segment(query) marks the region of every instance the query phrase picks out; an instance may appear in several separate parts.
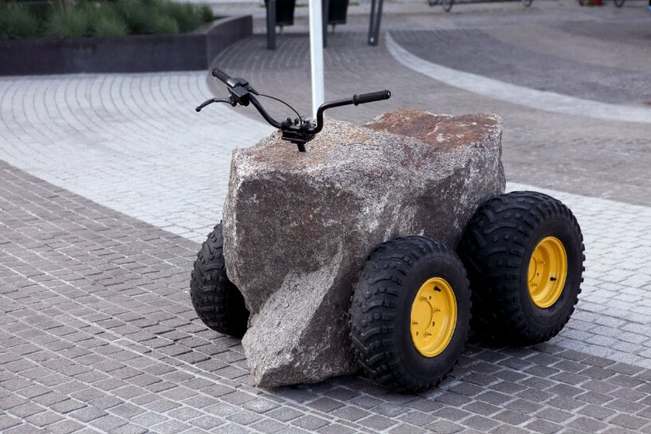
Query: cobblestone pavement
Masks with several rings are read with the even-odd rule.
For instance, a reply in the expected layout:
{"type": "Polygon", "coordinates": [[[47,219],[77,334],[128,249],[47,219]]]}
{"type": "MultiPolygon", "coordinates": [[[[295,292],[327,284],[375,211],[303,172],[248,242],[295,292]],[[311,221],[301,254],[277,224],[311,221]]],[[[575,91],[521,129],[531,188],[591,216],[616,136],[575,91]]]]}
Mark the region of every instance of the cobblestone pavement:
{"type": "Polygon", "coordinates": [[[83,196],[177,234],[199,241],[205,237],[207,225],[219,221],[224,194],[228,180],[230,151],[235,148],[249,145],[272,131],[271,127],[249,121],[237,112],[224,107],[217,107],[198,115],[193,108],[211,96],[205,82],[205,72],[177,73],[117,75],[81,75],[3,78],[0,82],[2,121],[2,146],[0,158],[54,184],[62,186],[83,196]],[[243,121],[249,124],[248,128],[241,128],[243,121]]]}
{"type": "MultiPolygon", "coordinates": [[[[457,433],[604,433],[651,432],[651,274],[645,266],[651,250],[651,183],[648,177],[648,123],[598,120],[582,113],[568,116],[481,96],[418,74],[393,59],[383,42],[376,49],[365,46],[366,17],[354,16],[330,38],[326,58],[327,98],[387,87],[395,94],[389,102],[331,111],[333,116],[359,122],[396,107],[409,106],[450,113],[485,111],[499,113],[505,120],[504,159],[510,189],[550,189],[575,212],[584,232],[587,261],[582,297],[567,328],[549,343],[525,349],[497,348],[471,341],[454,373],[439,387],[419,395],[391,395],[361,377],[340,378],[316,385],[263,390],[254,387],[239,342],[208,330],[194,315],[187,291],[192,260],[209,227],[218,221],[226,187],[230,150],[249,144],[271,131],[245,111],[213,106],[198,115],[191,109],[216,89],[203,72],[187,73],[6,77],[0,79],[0,322],[0,433],[142,433],[316,432],[457,433]]],[[[527,11],[516,5],[455,5],[454,14],[429,13],[388,15],[382,24],[402,47],[426,61],[522,86],[630,107],[641,107],[647,98],[648,45],[640,44],[641,2],[628,2],[623,9],[571,7],[561,2],[537,2],[527,11]],[[592,87],[588,78],[568,87],[569,73],[559,83],[521,69],[492,70],[483,61],[494,50],[508,65],[526,52],[530,69],[557,64],[561,70],[592,63],[594,78],[607,77],[601,88],[592,87]],[[472,49],[469,36],[480,39],[478,56],[460,65],[452,53],[472,49]],[[621,83],[611,78],[614,67],[630,73],[621,83]],[[428,34],[456,36],[450,46],[428,34]]],[[[277,52],[264,50],[264,35],[257,35],[231,47],[216,62],[229,72],[247,77],[262,91],[287,92],[301,111],[309,111],[309,69],[303,21],[280,37],[277,52]]]]}
{"type": "MultiPolygon", "coordinates": [[[[577,334],[586,341],[598,341],[606,349],[618,342],[629,342],[633,353],[648,345],[644,313],[621,320],[604,313],[613,296],[616,300],[639,298],[635,273],[617,275],[618,284],[599,277],[607,273],[590,263],[585,299],[567,331],[550,343],[526,349],[491,348],[479,343],[470,345],[452,375],[438,388],[417,396],[388,394],[360,377],[342,378],[316,385],[266,391],[253,387],[239,342],[207,330],[196,318],[187,295],[188,272],[197,244],[47,183],[5,163],[0,163],[2,216],[0,276],[2,280],[0,334],[2,344],[0,382],[0,430],[5,433],[43,432],[54,433],[83,432],[137,433],[144,432],[373,432],[496,432],[649,432],[651,428],[651,369],[600,356],[566,345],[577,334]]],[[[632,220],[642,225],[649,220],[646,207],[632,220]]],[[[603,211],[589,199],[585,199],[592,211],[603,211]]],[[[643,365],[650,355],[641,353],[643,365]]],[[[596,254],[588,239],[588,251],[596,254]]]]}

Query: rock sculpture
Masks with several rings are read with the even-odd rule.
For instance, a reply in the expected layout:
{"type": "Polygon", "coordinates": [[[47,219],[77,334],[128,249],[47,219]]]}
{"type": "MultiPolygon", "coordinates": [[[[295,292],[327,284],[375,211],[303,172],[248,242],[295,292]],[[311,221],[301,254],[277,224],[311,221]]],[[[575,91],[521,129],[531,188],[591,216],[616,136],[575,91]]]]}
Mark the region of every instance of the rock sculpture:
{"type": "Polygon", "coordinates": [[[298,153],[294,145],[281,141],[277,132],[251,148],[236,150],[233,155],[228,193],[223,212],[224,255],[228,277],[242,293],[251,315],[248,329],[242,342],[256,384],[262,387],[318,382],[330,377],[354,373],[357,369],[350,346],[347,318],[353,285],[366,259],[376,246],[387,240],[408,235],[424,235],[441,240],[455,250],[464,227],[478,205],[504,191],[505,179],[501,159],[502,120],[497,116],[481,114],[459,116],[435,115],[420,110],[400,110],[382,116],[361,127],[345,122],[328,120],[322,133],[308,145],[308,153],[298,153]]]}

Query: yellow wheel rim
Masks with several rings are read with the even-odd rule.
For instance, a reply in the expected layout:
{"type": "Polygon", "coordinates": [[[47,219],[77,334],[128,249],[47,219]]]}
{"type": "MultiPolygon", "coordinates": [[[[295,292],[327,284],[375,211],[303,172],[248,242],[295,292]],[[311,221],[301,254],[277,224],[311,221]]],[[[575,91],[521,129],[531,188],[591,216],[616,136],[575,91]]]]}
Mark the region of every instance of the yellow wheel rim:
{"type": "Polygon", "coordinates": [[[453,289],[445,279],[437,277],[428,280],[422,285],[417,294],[412,305],[410,320],[410,331],[413,344],[420,354],[426,357],[435,357],[445,350],[451,340],[456,326],[457,316],[457,303],[453,289]]]}
{"type": "Polygon", "coordinates": [[[552,306],[560,297],[564,288],[568,269],[566,251],[561,241],[555,237],[549,236],[540,241],[534,250],[529,264],[528,275],[528,287],[531,298],[536,306],[543,309],[552,306]]]}

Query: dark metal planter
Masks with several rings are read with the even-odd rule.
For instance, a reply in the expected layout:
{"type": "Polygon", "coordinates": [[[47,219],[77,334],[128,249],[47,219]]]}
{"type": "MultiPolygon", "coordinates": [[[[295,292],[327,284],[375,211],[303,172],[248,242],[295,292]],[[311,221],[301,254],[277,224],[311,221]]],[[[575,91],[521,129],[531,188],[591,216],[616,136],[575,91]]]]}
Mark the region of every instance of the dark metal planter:
{"type": "MultiPolygon", "coordinates": [[[[275,0],[276,8],[276,12],[275,16],[276,20],[276,25],[281,26],[289,25],[293,25],[294,23],[295,0],[275,0]]],[[[265,0],[265,7],[268,7],[268,0],[265,0]]]]}
{"type": "Polygon", "coordinates": [[[0,75],[23,75],[75,73],[122,72],[145,72],[206,69],[217,55],[233,42],[251,35],[253,27],[251,15],[219,19],[210,26],[194,33],[174,35],[138,35],[109,38],[35,39],[8,41],[0,41],[0,75]]]}
{"type": "Polygon", "coordinates": [[[329,0],[328,23],[329,25],[346,24],[347,13],[347,9],[349,4],[349,0],[329,0]]]}

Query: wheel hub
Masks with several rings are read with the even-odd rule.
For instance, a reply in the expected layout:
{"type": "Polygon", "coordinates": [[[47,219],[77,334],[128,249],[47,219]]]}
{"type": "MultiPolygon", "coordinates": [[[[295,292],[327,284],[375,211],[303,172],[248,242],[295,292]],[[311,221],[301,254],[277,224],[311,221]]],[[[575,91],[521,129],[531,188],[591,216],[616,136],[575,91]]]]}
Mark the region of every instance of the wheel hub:
{"type": "Polygon", "coordinates": [[[457,314],[457,304],[453,289],[445,279],[437,277],[428,280],[423,284],[417,293],[412,305],[410,320],[410,331],[413,344],[420,354],[426,357],[433,357],[443,352],[450,342],[456,326],[457,314]]]}
{"type": "Polygon", "coordinates": [[[530,260],[528,272],[528,287],[531,298],[536,306],[543,309],[552,306],[560,297],[564,288],[568,269],[566,252],[562,243],[558,238],[550,236],[540,241],[534,250],[530,260]]]}

